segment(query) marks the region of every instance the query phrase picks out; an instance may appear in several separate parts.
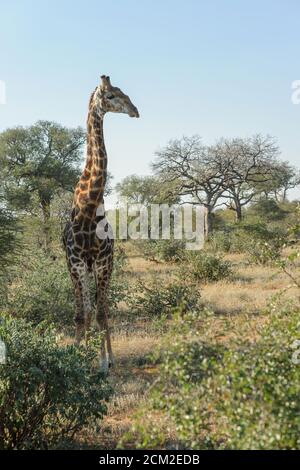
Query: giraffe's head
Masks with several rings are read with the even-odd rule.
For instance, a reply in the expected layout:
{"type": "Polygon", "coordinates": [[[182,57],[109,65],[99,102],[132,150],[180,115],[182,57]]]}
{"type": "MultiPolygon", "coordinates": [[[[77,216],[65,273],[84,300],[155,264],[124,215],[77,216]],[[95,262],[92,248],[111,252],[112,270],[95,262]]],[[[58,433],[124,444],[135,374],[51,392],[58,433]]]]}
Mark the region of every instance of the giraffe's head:
{"type": "Polygon", "coordinates": [[[111,85],[110,81],[110,77],[103,75],[101,79],[100,85],[96,89],[94,95],[94,99],[96,102],[97,107],[101,113],[111,112],[128,114],[131,117],[139,117],[139,113],[138,110],[131,101],[129,97],[125,94],[118,88],[111,85]]]}

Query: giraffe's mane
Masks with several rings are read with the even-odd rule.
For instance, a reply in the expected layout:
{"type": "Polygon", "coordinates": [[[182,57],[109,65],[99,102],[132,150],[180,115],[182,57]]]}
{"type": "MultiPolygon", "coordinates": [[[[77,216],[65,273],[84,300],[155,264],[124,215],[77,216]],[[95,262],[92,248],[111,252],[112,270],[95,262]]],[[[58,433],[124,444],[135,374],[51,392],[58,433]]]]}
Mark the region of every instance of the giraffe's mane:
{"type": "Polygon", "coordinates": [[[89,109],[90,109],[93,99],[97,89],[97,86],[95,89],[91,94],[89,101],[89,109]]]}

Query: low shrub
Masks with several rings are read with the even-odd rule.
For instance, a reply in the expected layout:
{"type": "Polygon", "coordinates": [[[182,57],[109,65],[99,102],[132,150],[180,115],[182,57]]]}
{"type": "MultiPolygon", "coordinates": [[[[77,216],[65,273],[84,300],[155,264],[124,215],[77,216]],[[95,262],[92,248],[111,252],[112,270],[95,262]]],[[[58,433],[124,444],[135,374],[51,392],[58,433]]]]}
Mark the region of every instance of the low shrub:
{"type": "MultiPolygon", "coordinates": [[[[192,312],[182,317],[179,313],[169,334],[160,353],[161,362],[159,378],[152,390],[147,405],[147,412],[151,414],[160,413],[161,419],[168,423],[177,449],[299,449],[300,445],[299,429],[300,423],[300,338],[299,305],[279,303],[278,299],[268,309],[268,321],[262,330],[260,338],[255,343],[247,343],[242,337],[227,349],[218,341],[205,342],[205,321],[192,312]]],[[[136,421],[134,437],[136,447],[147,448],[153,444],[162,448],[170,447],[167,437],[154,428],[149,429],[141,419],[136,421]]]]}
{"type": "Polygon", "coordinates": [[[199,251],[197,252],[193,252],[187,253],[185,259],[185,263],[182,268],[183,276],[189,276],[196,281],[209,282],[213,282],[228,278],[232,275],[232,266],[230,262],[223,259],[220,255],[216,255],[203,251],[199,251]]]}
{"type": "Polygon", "coordinates": [[[281,253],[283,245],[283,241],[279,238],[278,239],[274,239],[268,242],[259,240],[249,244],[247,251],[248,253],[248,259],[250,263],[261,265],[271,264],[280,258],[281,253]]]}
{"type": "Polygon", "coordinates": [[[230,230],[225,231],[225,230],[221,231],[215,231],[212,235],[209,241],[209,248],[213,250],[215,252],[222,252],[227,253],[231,251],[232,243],[232,235],[230,230]]]}
{"type": "Polygon", "coordinates": [[[204,309],[196,311],[187,312],[184,316],[179,308],[173,317],[173,321],[161,347],[157,353],[160,359],[159,374],[155,384],[148,398],[147,405],[147,411],[143,408],[136,418],[133,428],[125,437],[125,441],[133,442],[137,448],[143,448],[208,449],[215,446],[212,438],[211,425],[213,413],[213,407],[207,398],[207,388],[204,384],[212,379],[217,364],[222,358],[223,348],[218,345],[210,345],[201,340],[206,316],[212,314],[204,309]],[[166,432],[162,432],[162,425],[155,426],[155,422],[151,421],[151,426],[142,418],[145,412],[151,416],[159,416],[162,423],[167,423],[166,432]],[[172,435],[172,442],[168,441],[172,435]]]}
{"type": "Polygon", "coordinates": [[[296,352],[293,348],[300,337],[299,308],[284,306],[280,308],[275,305],[271,320],[263,333],[261,340],[256,344],[230,351],[225,354],[223,362],[217,373],[215,386],[218,396],[218,402],[219,414],[226,416],[226,426],[227,444],[229,448],[248,449],[296,449],[300,447],[299,427],[300,423],[300,365],[292,359],[296,352]]]}
{"type": "Polygon", "coordinates": [[[141,253],[147,259],[151,261],[159,262],[163,261],[168,262],[179,262],[183,258],[185,245],[182,240],[176,240],[172,239],[170,240],[153,240],[139,241],[138,245],[141,253]]]}
{"type": "Polygon", "coordinates": [[[132,313],[142,316],[151,317],[155,316],[159,317],[163,315],[170,316],[174,310],[180,306],[186,311],[200,307],[200,293],[198,287],[193,284],[185,283],[179,280],[175,280],[171,285],[164,286],[158,281],[152,281],[149,285],[145,286],[142,282],[139,282],[137,287],[128,299],[128,305],[132,313]]]}
{"type": "Polygon", "coordinates": [[[0,326],[0,338],[5,343],[7,352],[6,363],[0,365],[0,449],[39,449],[52,448],[67,438],[71,438],[86,425],[96,426],[106,412],[105,402],[111,394],[111,390],[98,370],[93,367],[97,357],[97,353],[92,347],[86,348],[74,346],[60,346],[53,330],[45,330],[42,324],[34,330],[25,320],[7,318],[2,316],[0,326]]]}
{"type": "Polygon", "coordinates": [[[23,269],[18,269],[17,274],[12,280],[11,284],[8,289],[8,300],[5,307],[12,316],[25,319],[36,325],[41,322],[54,323],[57,327],[67,330],[73,326],[74,306],[74,297],[73,288],[68,271],[65,258],[63,252],[56,257],[45,254],[43,250],[36,249],[36,251],[27,253],[19,259],[18,264],[23,269]]]}
{"type": "Polygon", "coordinates": [[[236,226],[228,227],[228,231],[217,232],[211,237],[210,245],[215,251],[239,253],[244,253],[247,255],[249,262],[256,264],[266,264],[273,261],[279,257],[285,240],[287,236],[287,230],[271,223],[267,224],[261,222],[251,224],[243,223],[236,226]]]}

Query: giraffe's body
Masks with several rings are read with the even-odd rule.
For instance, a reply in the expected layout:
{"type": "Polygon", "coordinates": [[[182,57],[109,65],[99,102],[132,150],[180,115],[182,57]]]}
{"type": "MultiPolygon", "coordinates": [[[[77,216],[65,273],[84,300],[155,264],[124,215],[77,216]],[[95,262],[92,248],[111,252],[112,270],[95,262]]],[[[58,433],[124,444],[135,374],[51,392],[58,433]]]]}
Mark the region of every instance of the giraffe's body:
{"type": "MultiPolygon", "coordinates": [[[[107,157],[104,143],[103,130],[103,118],[107,111],[126,113],[133,117],[139,117],[138,111],[127,96],[122,93],[119,89],[111,86],[109,77],[102,76],[102,83],[94,92],[90,98],[87,125],[87,156],[85,168],[78,184],[75,190],[71,218],[65,227],[64,236],[64,242],[66,250],[68,266],[74,286],[76,303],[75,321],[76,325],[76,340],[79,344],[85,331],[86,339],[92,316],[92,306],[89,289],[88,274],[93,272],[96,284],[96,319],[100,330],[105,332],[101,347],[101,363],[104,371],[108,366],[105,343],[107,347],[109,363],[113,364],[113,358],[108,323],[108,303],[107,294],[113,266],[113,253],[114,241],[109,236],[109,231],[101,240],[96,233],[97,224],[102,220],[102,225],[105,225],[105,215],[99,215],[98,207],[104,204],[104,192],[107,174],[107,157]]],[[[108,229],[108,222],[105,227],[108,229]]]]}

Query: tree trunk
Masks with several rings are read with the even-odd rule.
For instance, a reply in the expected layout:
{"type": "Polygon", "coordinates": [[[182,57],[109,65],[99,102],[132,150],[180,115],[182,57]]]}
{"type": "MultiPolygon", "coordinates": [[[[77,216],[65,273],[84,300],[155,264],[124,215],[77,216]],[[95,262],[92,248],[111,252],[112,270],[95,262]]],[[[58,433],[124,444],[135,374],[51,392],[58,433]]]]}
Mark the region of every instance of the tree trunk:
{"type": "Polygon", "coordinates": [[[283,190],[282,196],[282,200],[283,204],[285,202],[287,202],[287,191],[288,191],[285,187],[283,190]]]}
{"type": "Polygon", "coordinates": [[[44,242],[44,246],[45,250],[49,250],[52,241],[51,237],[50,216],[50,201],[44,198],[42,199],[41,200],[41,205],[43,217],[43,222],[44,242]]]}
{"type": "Polygon", "coordinates": [[[212,224],[212,210],[210,206],[206,206],[205,209],[204,229],[205,239],[207,240],[212,232],[213,231],[212,224]]]}
{"type": "Polygon", "coordinates": [[[241,222],[243,218],[242,209],[242,207],[239,200],[238,199],[234,201],[235,206],[236,218],[236,222],[241,222]]]}

